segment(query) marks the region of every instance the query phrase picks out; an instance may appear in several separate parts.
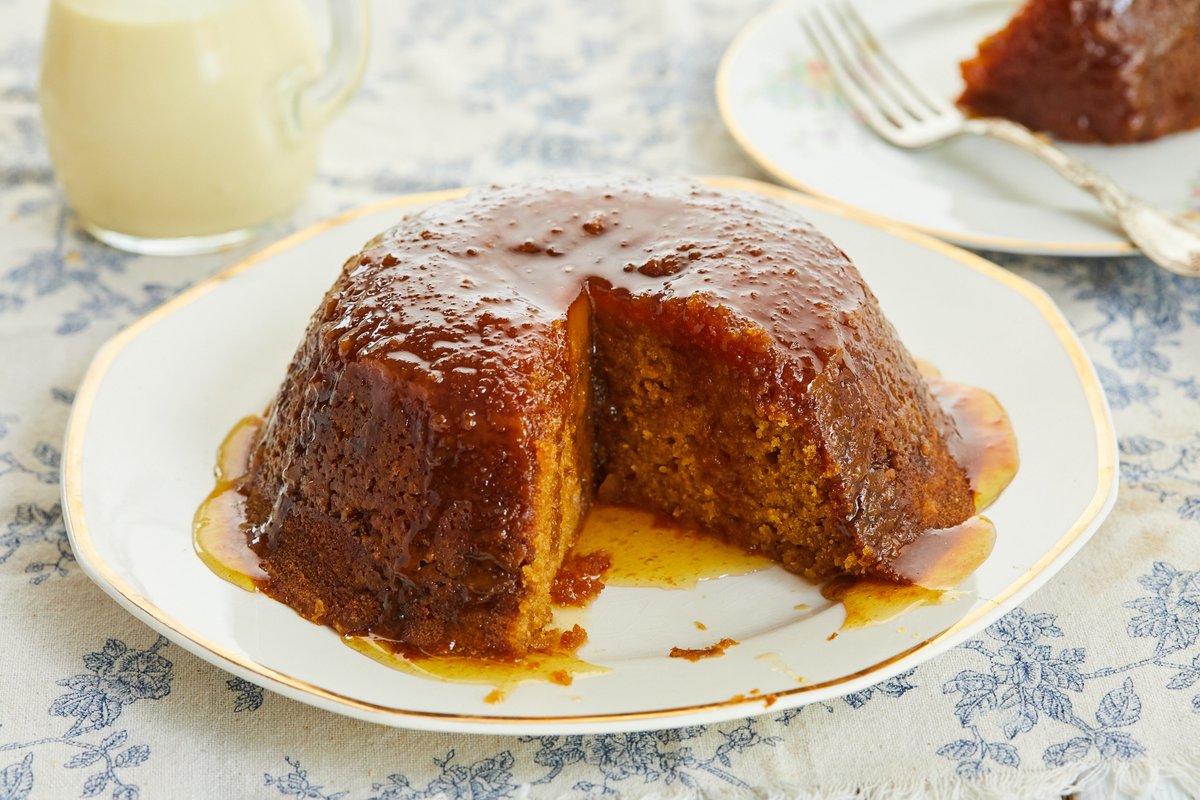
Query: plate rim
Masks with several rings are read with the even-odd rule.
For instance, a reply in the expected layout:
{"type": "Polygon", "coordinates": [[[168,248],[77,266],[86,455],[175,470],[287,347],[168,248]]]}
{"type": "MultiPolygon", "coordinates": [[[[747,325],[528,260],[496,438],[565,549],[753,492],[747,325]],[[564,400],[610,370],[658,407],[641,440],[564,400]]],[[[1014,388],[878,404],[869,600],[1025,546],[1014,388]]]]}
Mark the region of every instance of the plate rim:
{"type": "Polygon", "coordinates": [[[66,427],[61,485],[64,520],[72,547],[84,572],[122,607],[193,654],[225,670],[262,682],[285,696],[358,719],[408,728],[464,732],[527,733],[623,731],[718,721],[761,714],[781,698],[799,696],[847,683],[869,685],[889,677],[889,668],[919,651],[931,650],[930,658],[964,639],[966,628],[997,614],[1004,603],[1021,600],[1048,579],[1047,569],[1061,558],[1068,558],[1092,535],[1112,507],[1117,495],[1118,450],[1110,410],[1092,365],[1071,327],[1048,295],[1036,285],[972,253],[897,223],[751,178],[706,175],[698,180],[716,187],[753,192],[799,206],[835,214],[910,241],[941,254],[1018,292],[1038,310],[1062,345],[1076,373],[1092,416],[1097,448],[1096,487],[1091,499],[1061,537],[1020,577],[946,629],[859,671],[825,681],[796,687],[769,696],[733,698],[678,707],[602,714],[511,716],[404,709],[344,695],[265,666],[185,627],[140,593],[101,557],[94,545],[84,513],[81,480],[84,441],[93,405],[110,366],[129,343],[159,322],[239,274],[330,229],[379,211],[436,203],[466,194],[468,187],[396,196],[346,211],[294,233],[180,293],[115,334],[98,349],[81,380],[66,427]],[[713,719],[692,719],[707,714],[713,719]]]}
{"type": "Polygon", "coordinates": [[[776,0],[757,13],[737,32],[722,54],[715,78],[715,94],[718,113],[727,130],[740,148],[761,168],[774,178],[789,186],[848,211],[852,211],[874,220],[903,226],[960,246],[994,250],[1003,252],[1064,256],[1118,256],[1141,252],[1129,239],[1110,243],[1024,240],[1020,238],[982,234],[959,233],[932,226],[903,221],[861,207],[814,188],[770,157],[752,141],[746,129],[734,115],[732,108],[730,77],[734,60],[741,55],[751,37],[772,18],[788,7],[814,0],[776,0]]]}

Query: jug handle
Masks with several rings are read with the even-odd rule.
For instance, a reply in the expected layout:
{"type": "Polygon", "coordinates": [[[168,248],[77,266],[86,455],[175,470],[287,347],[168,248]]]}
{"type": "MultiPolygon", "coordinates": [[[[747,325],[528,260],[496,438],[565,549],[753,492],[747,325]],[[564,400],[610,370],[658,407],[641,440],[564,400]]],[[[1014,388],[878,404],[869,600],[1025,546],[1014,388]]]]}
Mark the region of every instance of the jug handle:
{"type": "Polygon", "coordinates": [[[367,63],[370,38],[370,19],[369,0],[326,0],[330,22],[330,43],[322,74],[316,78],[293,86],[290,113],[286,114],[289,128],[294,135],[302,136],[318,132],[337,114],[353,95],[362,81],[367,63]]]}

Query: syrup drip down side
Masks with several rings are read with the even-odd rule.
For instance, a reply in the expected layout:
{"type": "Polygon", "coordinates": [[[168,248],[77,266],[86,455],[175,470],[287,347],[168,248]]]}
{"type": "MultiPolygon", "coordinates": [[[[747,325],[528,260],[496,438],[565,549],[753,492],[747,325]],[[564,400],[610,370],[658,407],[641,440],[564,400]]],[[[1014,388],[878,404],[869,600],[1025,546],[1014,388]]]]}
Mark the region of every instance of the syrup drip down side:
{"type": "MultiPolygon", "coordinates": [[[[431,656],[371,635],[342,635],[342,641],[349,647],[392,669],[423,677],[445,681],[488,685],[495,688],[485,698],[490,703],[501,702],[517,684],[526,681],[539,681],[569,686],[576,677],[606,673],[608,668],[587,663],[574,655],[586,641],[587,633],[577,625],[565,631],[546,629],[531,653],[519,660],[472,658],[457,656],[431,656]]],[[[260,556],[249,546],[256,533],[245,514],[245,496],[240,484],[245,477],[253,442],[264,422],[260,416],[247,416],[238,422],[226,437],[218,450],[214,489],[198,509],[193,520],[193,548],[204,564],[216,575],[243,590],[269,592],[269,576],[262,567],[260,556]]]]}
{"type": "Polygon", "coordinates": [[[995,396],[983,389],[943,379],[937,368],[927,362],[917,361],[933,395],[954,422],[959,435],[948,442],[955,457],[968,476],[974,498],[976,515],[953,527],[928,531],[903,548],[890,564],[899,581],[888,581],[873,577],[838,576],[821,588],[824,598],[843,604],[845,613],[842,631],[890,621],[919,606],[941,604],[959,598],[954,590],[987,559],[993,548],[997,534],[994,524],[981,513],[993,503],[1014,478],[1020,465],[1017,442],[1010,420],[995,396]]]}

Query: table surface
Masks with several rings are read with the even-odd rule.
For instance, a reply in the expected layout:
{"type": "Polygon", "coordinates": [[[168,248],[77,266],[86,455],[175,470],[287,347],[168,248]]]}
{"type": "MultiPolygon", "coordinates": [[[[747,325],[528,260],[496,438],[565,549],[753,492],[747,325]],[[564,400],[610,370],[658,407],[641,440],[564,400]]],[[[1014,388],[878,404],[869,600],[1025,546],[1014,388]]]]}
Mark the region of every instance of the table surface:
{"type": "Polygon", "coordinates": [[[721,51],[758,5],[717,0],[553,4],[412,0],[376,4],[372,59],[365,85],[351,106],[327,131],[318,178],[295,217],[239,251],[173,260],[128,256],[93,242],[76,227],[54,182],[36,111],[37,58],[46,4],[0,0],[0,593],[0,798],[186,796],[368,798],[755,794],[838,796],[908,792],[950,796],[1056,796],[1082,784],[1131,791],[1162,781],[1200,792],[1200,282],[1170,276],[1139,257],[1088,259],[995,256],[1006,267],[1042,286],[1064,310],[1094,360],[1117,422],[1122,464],[1118,506],[1094,540],[1047,586],[976,639],[910,672],[831,703],[704,728],[610,736],[505,738],[407,732],[351,721],[268,693],[192,657],[124,613],[80,572],[67,543],[58,497],[60,443],[75,389],[92,354],[107,337],[182,289],[246,256],[289,230],[392,194],[552,174],[591,172],[760,175],[729,137],[716,113],[712,83],[721,51]]]}

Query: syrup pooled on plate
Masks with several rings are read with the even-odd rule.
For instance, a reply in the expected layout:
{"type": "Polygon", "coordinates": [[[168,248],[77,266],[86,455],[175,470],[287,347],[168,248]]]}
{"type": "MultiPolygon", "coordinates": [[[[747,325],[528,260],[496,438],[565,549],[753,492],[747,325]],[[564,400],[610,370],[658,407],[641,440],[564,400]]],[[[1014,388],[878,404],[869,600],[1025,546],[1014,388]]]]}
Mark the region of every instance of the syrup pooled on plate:
{"type": "Polygon", "coordinates": [[[846,617],[840,629],[851,629],[888,621],[918,606],[942,604],[958,596],[952,590],[980,566],[990,553],[995,541],[995,528],[986,517],[974,516],[958,526],[926,533],[904,548],[891,565],[894,571],[907,582],[886,581],[878,578],[846,576],[833,579],[822,588],[822,595],[844,606],[846,617]]]}
{"type": "Polygon", "coordinates": [[[1016,475],[1019,465],[1017,441],[1008,416],[995,396],[982,388],[945,380],[936,366],[924,360],[916,359],[917,366],[938,403],[953,420],[960,437],[949,439],[948,444],[956,460],[965,471],[973,491],[976,513],[981,512],[993,503],[1016,475]]]}
{"type": "Polygon", "coordinates": [[[225,580],[248,591],[255,591],[269,578],[261,566],[259,558],[249,546],[245,525],[245,497],[239,490],[239,482],[244,476],[252,445],[263,420],[257,416],[247,416],[238,422],[221,444],[214,473],[216,482],[213,490],[196,512],[193,521],[193,549],[209,569],[225,580]]]}
{"type": "Polygon", "coordinates": [[[369,636],[343,636],[342,643],[390,668],[410,674],[449,682],[481,684],[495,687],[485,698],[486,703],[502,702],[517,684],[528,681],[537,681],[569,686],[575,678],[609,672],[608,668],[588,663],[573,654],[586,640],[586,633],[577,626],[567,632],[547,630],[539,647],[519,660],[509,660],[441,655],[432,656],[414,652],[406,653],[396,647],[396,643],[369,636]]]}
{"type": "MultiPolygon", "coordinates": [[[[822,587],[822,594],[826,599],[843,604],[846,616],[839,630],[848,630],[888,621],[910,610],[923,605],[938,605],[947,600],[945,591],[928,589],[917,585],[891,582],[873,578],[859,578],[851,576],[841,576],[830,581],[822,587]]],[[[836,633],[830,636],[829,640],[836,638],[836,633]]]]}
{"type": "Polygon", "coordinates": [[[604,553],[612,561],[603,576],[604,584],[616,586],[673,589],[691,589],[701,580],[752,573],[774,565],[771,560],[745,551],[716,537],[688,527],[665,515],[630,507],[598,503],[593,506],[573,547],[575,553],[604,553]]]}

